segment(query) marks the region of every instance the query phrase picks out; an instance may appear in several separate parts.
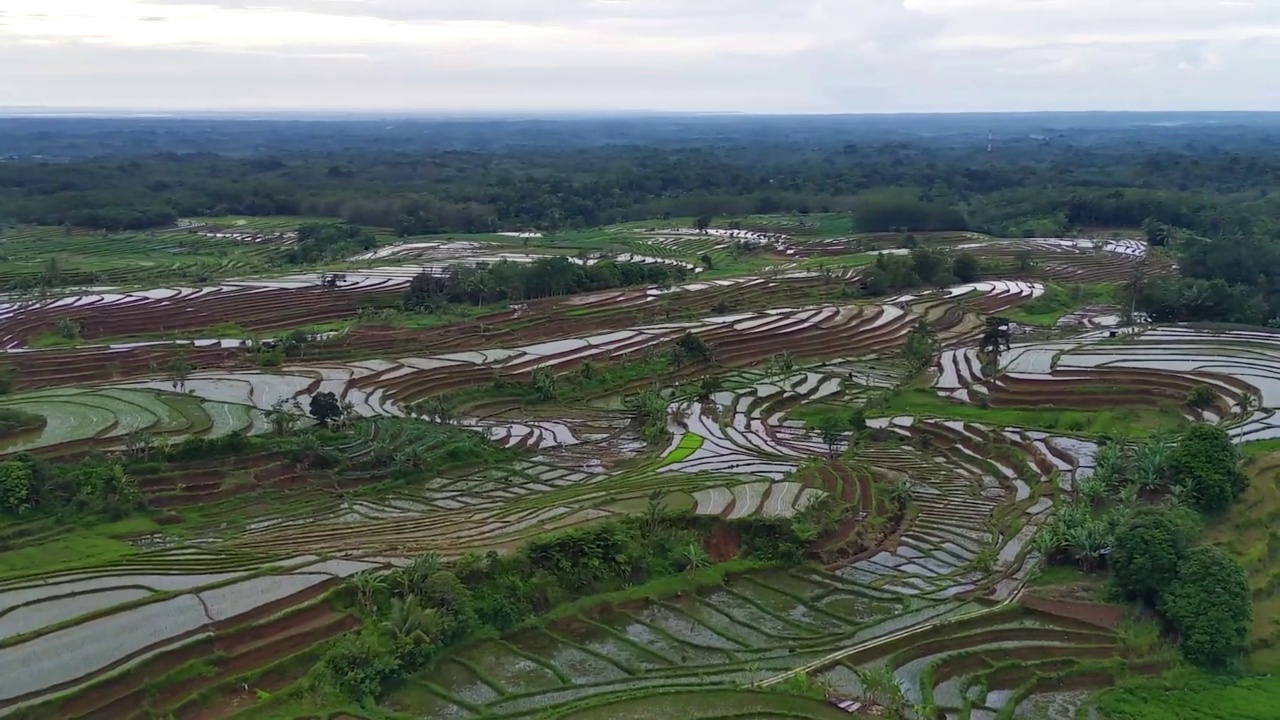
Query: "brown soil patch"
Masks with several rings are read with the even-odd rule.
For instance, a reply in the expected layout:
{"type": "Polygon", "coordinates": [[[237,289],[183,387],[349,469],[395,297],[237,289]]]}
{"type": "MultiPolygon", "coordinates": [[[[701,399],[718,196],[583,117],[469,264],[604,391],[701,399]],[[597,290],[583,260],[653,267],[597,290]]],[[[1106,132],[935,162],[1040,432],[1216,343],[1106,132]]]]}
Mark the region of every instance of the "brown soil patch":
{"type": "Polygon", "coordinates": [[[1090,624],[1109,630],[1114,630],[1125,617],[1125,608],[1114,605],[1047,598],[1035,595],[1028,595],[1021,600],[1024,606],[1044,613],[1090,624]]]}
{"type": "Polygon", "coordinates": [[[740,539],[737,533],[725,525],[717,525],[708,538],[704,542],[705,549],[715,563],[724,562],[738,557],[740,550],[740,539]]]}

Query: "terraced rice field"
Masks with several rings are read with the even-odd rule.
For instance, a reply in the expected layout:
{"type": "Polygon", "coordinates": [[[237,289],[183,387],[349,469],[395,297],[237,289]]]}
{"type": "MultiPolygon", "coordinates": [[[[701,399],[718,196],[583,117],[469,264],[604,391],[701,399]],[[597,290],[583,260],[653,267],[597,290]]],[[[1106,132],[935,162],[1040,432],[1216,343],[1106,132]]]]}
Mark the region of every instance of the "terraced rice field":
{"type": "MultiPolygon", "coordinates": [[[[0,405],[45,417],[46,427],[0,444],[0,457],[25,450],[51,456],[118,449],[139,432],[164,440],[268,432],[267,410],[303,408],[315,393],[332,392],[362,417],[403,417],[419,402],[489,387],[499,400],[472,402],[454,423],[517,453],[518,459],[381,487],[372,475],[349,483],[274,455],[252,455],[214,467],[178,465],[137,478],[153,508],[181,525],[136,536],[126,559],[0,579],[0,713],[35,717],[231,717],[253,704],[250,688],[274,692],[298,680],[314,662],[317,644],[359,623],[331,606],[329,593],[344,576],[405,563],[429,551],[451,559],[469,552],[505,552],[546,533],[643,511],[650,500],[722,519],[793,516],[825,497],[844,503],[849,516],[819,555],[831,565],[744,574],[706,592],[587,611],[543,627],[462,648],[382,700],[382,709],[418,718],[531,717],[550,711],[563,718],[846,716],[821,702],[767,690],[800,674],[848,697],[864,693],[857,671],[888,667],[910,701],[935,707],[948,718],[993,718],[1047,706],[1071,713],[1088,705],[1087,691],[1153,668],[1121,644],[1112,623],[1091,621],[1088,610],[1022,601],[1027,580],[1039,563],[1030,539],[1095,463],[1093,439],[940,417],[873,414],[865,432],[830,438],[796,417],[808,406],[849,407],[868,403],[907,380],[899,353],[913,329],[925,320],[943,349],[926,381],[950,403],[1087,408],[1099,396],[1140,406],[1153,395],[1182,400],[1199,383],[1213,387],[1216,403],[1187,415],[1228,424],[1241,441],[1280,434],[1273,334],[1160,328],[1110,333],[1066,328],[1051,340],[1014,344],[989,376],[973,347],[987,317],[1040,298],[1050,277],[1093,282],[1127,277],[1144,252],[1139,243],[995,239],[966,235],[934,241],[997,257],[1031,251],[1036,265],[1028,273],[869,301],[849,297],[858,269],[824,273],[805,268],[805,257],[835,255],[877,238],[839,238],[802,220],[755,218],[743,230],[629,229],[610,242],[633,250],[632,260],[697,266],[700,254],[729,257],[734,243],[767,247],[780,266],[765,274],[549,299],[436,329],[355,329],[276,369],[251,368],[234,342],[210,338],[184,346],[195,369],[178,381],[160,369],[172,342],[93,345],[94,338],[209,327],[225,321],[264,332],[347,317],[368,297],[397,294],[415,273],[453,263],[517,258],[510,246],[453,240],[408,241],[369,252],[339,288],[321,288],[318,273],[159,290],[103,290],[0,307],[2,342],[20,388],[0,405]],[[591,364],[606,369],[668,352],[688,333],[714,348],[714,363],[681,363],[664,378],[668,440],[648,444],[619,397],[647,387],[649,379],[569,403],[505,406],[498,389],[546,373],[566,379],[591,364]],[[39,352],[22,344],[64,317],[82,323],[86,344],[39,352]],[[909,512],[888,523],[891,493],[909,494],[909,512]],[[690,390],[709,373],[720,379],[714,392],[690,390]]],[[[355,431],[342,451],[354,459],[387,447],[435,442],[424,434],[389,437],[376,427],[355,431]]],[[[257,248],[281,228],[188,228],[257,248]]]]}
{"type": "Polygon", "coordinates": [[[370,563],[307,556],[283,557],[269,563],[244,555],[186,549],[153,551],[111,566],[10,580],[0,583],[0,707],[0,715],[25,705],[41,705],[40,717],[130,717],[139,714],[150,682],[183,664],[219,654],[211,673],[168,691],[155,708],[177,709],[190,696],[246,670],[264,666],[353,626],[353,619],[328,610],[321,598],[344,577],[371,567],[370,563]]]}
{"type": "Polygon", "coordinates": [[[1084,408],[1121,405],[1142,406],[1161,400],[1178,404],[1197,386],[1208,386],[1216,396],[1212,405],[1202,409],[1182,407],[1189,419],[1225,423],[1239,442],[1280,438],[1280,421],[1275,414],[1280,405],[1280,388],[1275,379],[1280,363],[1280,335],[1265,331],[1215,331],[1178,327],[1154,327],[1127,330],[1113,338],[1110,331],[1090,331],[1069,340],[1016,344],[1001,357],[997,374],[989,376],[974,348],[955,348],[942,353],[934,386],[938,394],[968,403],[984,396],[991,405],[1043,405],[1084,408]]]}
{"type": "MultiPolygon", "coordinates": [[[[984,717],[1040,704],[1070,704],[1068,689],[1104,686],[1110,678],[1145,669],[1135,660],[1132,669],[1112,629],[1059,614],[1016,608],[993,610],[979,603],[902,596],[817,570],[742,575],[712,591],[661,602],[631,604],[559,620],[547,627],[468,646],[426,674],[416,677],[381,703],[386,709],[416,717],[465,717],[476,713],[525,718],[553,712],[558,717],[652,717],[700,694],[715,698],[716,710],[696,702],[687,717],[766,709],[768,697],[742,688],[760,687],[799,666],[813,667],[813,679],[834,694],[857,698],[864,691],[856,671],[875,666],[889,667],[910,703],[934,706],[947,717],[984,717]],[[902,630],[922,627],[935,629],[904,638],[902,630]],[[1094,668],[1094,661],[1112,662],[1105,671],[1094,668]],[[851,646],[862,651],[832,653],[851,646]]],[[[792,698],[777,709],[805,710],[805,717],[827,717],[828,710],[792,698]]],[[[1084,707],[1087,697],[1079,697],[1073,707],[1084,707]]]]}

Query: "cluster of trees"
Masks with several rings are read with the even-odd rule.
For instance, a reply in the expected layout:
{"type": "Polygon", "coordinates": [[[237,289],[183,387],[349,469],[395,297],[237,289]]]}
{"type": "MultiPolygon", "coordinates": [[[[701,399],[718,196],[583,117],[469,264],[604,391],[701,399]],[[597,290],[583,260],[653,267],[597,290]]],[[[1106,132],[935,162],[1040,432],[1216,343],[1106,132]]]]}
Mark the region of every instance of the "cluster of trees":
{"type": "Polygon", "coordinates": [[[855,230],[865,233],[927,231],[960,231],[969,229],[969,223],[962,211],[949,205],[899,188],[863,193],[853,200],[851,209],[855,230]]]}
{"type": "Polygon", "coordinates": [[[1225,511],[1247,486],[1237,450],[1224,430],[1211,424],[1196,424],[1172,442],[1159,436],[1136,444],[1113,441],[1099,448],[1094,475],[1077,482],[1075,500],[1062,505],[1032,542],[1046,562],[1074,561],[1087,570],[1097,569],[1105,558],[1117,588],[1127,597],[1140,600],[1156,609],[1170,629],[1179,637],[1186,658],[1201,665],[1225,665],[1238,656],[1248,635],[1252,599],[1242,566],[1218,548],[1190,546],[1198,528],[1199,514],[1212,515],[1225,511]]]}
{"type": "MultiPolygon", "coordinates": [[[[392,681],[424,668],[450,648],[480,634],[507,632],[566,602],[685,573],[693,573],[730,558],[712,558],[706,544],[713,530],[724,530],[725,521],[668,513],[655,495],[644,514],[535,539],[511,554],[471,554],[447,564],[434,554],[388,574],[362,574],[351,579],[347,587],[368,620],[361,631],[344,635],[331,644],[321,662],[318,678],[321,688],[338,692],[351,699],[377,698],[392,681]]],[[[765,563],[799,563],[824,528],[813,521],[816,509],[793,519],[754,518],[727,522],[727,530],[738,537],[739,557],[765,563]]]]}
{"type": "Polygon", "coordinates": [[[452,265],[444,275],[422,273],[414,277],[404,294],[403,305],[405,309],[414,310],[441,308],[449,303],[481,304],[562,296],[641,284],[667,285],[684,280],[689,274],[685,268],[671,265],[616,262],[608,259],[589,265],[558,255],[526,263],[503,260],[496,263],[479,263],[473,266],[452,265]]]}
{"type": "Polygon", "coordinates": [[[977,279],[981,269],[980,263],[973,254],[966,252],[951,254],[935,249],[917,246],[913,238],[908,234],[903,242],[912,248],[908,254],[897,254],[881,253],[863,277],[863,292],[874,297],[924,286],[940,287],[960,282],[971,282],[977,279]]]}
{"type": "Polygon", "coordinates": [[[120,459],[92,458],[73,463],[51,464],[24,454],[0,463],[0,513],[14,515],[37,513],[77,516],[100,516],[109,519],[119,519],[143,507],[143,499],[136,483],[126,470],[120,459]]]}
{"type": "Polygon", "coordinates": [[[290,264],[312,264],[342,260],[346,259],[361,252],[371,250],[377,246],[377,239],[374,233],[366,228],[351,224],[337,223],[306,223],[298,228],[296,241],[284,255],[284,260],[290,264]]]}
{"type": "Polygon", "coordinates": [[[1280,232],[1261,228],[1210,239],[1185,228],[1174,227],[1153,221],[1147,226],[1149,243],[1166,245],[1179,261],[1180,276],[1146,282],[1136,289],[1134,306],[1158,322],[1225,322],[1280,327],[1280,232]]]}
{"type": "Polygon", "coordinates": [[[1168,508],[1149,507],[1134,511],[1116,532],[1109,559],[1115,585],[1124,596],[1156,609],[1166,626],[1179,638],[1181,651],[1190,662],[1207,667],[1227,667],[1239,658],[1249,634],[1252,620],[1252,596],[1245,571],[1237,560],[1219,548],[1210,545],[1192,546],[1197,520],[1188,513],[1168,508]]]}

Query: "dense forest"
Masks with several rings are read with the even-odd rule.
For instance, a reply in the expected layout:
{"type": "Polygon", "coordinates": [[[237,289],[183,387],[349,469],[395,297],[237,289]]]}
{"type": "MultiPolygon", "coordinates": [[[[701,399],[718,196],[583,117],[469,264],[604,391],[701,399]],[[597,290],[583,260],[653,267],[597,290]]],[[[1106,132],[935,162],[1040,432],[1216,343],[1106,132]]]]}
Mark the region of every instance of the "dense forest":
{"type": "MultiPolygon", "coordinates": [[[[1050,115],[761,118],[742,116],[678,116],[515,119],[251,120],[6,119],[0,128],[0,221],[129,231],[170,225],[179,217],[296,215],[338,217],[357,225],[394,228],[401,236],[519,230],[555,231],[645,219],[789,212],[849,212],[860,231],[974,230],[1001,236],[1056,236],[1088,228],[1147,228],[1153,244],[1165,245],[1182,260],[1183,279],[1140,287],[1136,303],[1157,319],[1267,323],[1280,316],[1280,198],[1280,118],[1269,114],[1050,115]]],[[[370,245],[367,237],[310,238],[292,259],[304,263],[370,245]]]]}
{"type": "Polygon", "coordinates": [[[591,227],[626,220],[679,216],[858,210],[862,230],[971,228],[1001,234],[1050,234],[1081,226],[1136,226],[1149,218],[1214,237],[1253,230],[1258,219],[1277,209],[1269,191],[1280,182],[1280,122],[1268,115],[1211,116],[1186,124],[1125,115],[1069,118],[1052,115],[883,119],[795,118],[655,118],[518,121],[355,122],[0,120],[0,193],[0,221],[131,229],[163,226],[184,215],[333,215],[358,224],[396,228],[403,234],[591,227]]]}

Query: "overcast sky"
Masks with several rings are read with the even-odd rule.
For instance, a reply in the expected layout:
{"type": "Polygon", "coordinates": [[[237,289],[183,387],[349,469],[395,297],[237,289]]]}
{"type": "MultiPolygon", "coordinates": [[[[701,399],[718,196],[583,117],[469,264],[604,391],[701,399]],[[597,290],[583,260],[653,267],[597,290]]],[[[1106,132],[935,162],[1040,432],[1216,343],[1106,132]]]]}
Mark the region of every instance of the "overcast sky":
{"type": "Polygon", "coordinates": [[[1076,110],[1280,110],[1280,0],[204,0],[0,0],[0,106],[32,106],[203,109],[484,110],[630,109],[771,112],[881,112],[1076,110]]]}

